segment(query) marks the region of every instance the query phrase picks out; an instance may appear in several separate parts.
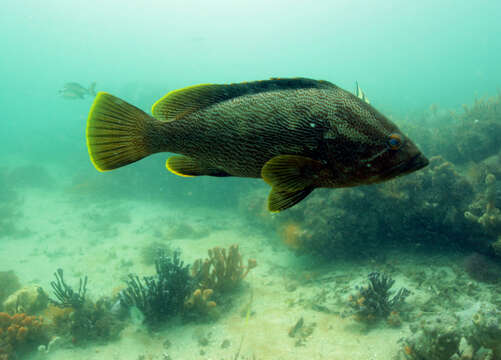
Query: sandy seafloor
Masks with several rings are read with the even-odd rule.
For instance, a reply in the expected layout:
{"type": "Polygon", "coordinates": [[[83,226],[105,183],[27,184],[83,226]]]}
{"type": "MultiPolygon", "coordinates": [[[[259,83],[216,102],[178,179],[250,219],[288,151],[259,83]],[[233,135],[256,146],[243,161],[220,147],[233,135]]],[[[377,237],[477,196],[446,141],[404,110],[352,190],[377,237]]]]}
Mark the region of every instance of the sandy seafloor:
{"type": "MultiPolygon", "coordinates": [[[[146,275],[154,273],[153,265],[145,265],[141,259],[141,249],[150,242],[168,242],[170,247],[181,249],[185,264],[206,256],[209,248],[238,243],[245,260],[250,257],[257,260],[259,266],[252,270],[235,297],[232,309],[213,322],[199,323],[174,320],[159,332],[149,332],[143,325],[131,324],[123,330],[119,339],[108,343],[58,349],[47,354],[33,356],[52,360],[67,359],[121,359],[125,360],[154,359],[233,359],[241,345],[240,359],[372,359],[391,359],[401,347],[397,340],[409,334],[408,323],[394,329],[383,322],[368,330],[352,318],[340,316],[347,309],[346,300],[357,284],[365,283],[367,274],[372,271],[390,269],[397,282],[395,287],[406,286],[413,292],[406,303],[423,303],[433,294],[424,287],[420,289],[404,275],[423,270],[431,274],[440,273],[443,279],[459,276],[453,269],[454,257],[420,255],[413,252],[388,254],[382,264],[371,258],[363,262],[337,261],[328,263],[306,256],[297,256],[281,243],[277,233],[266,233],[248,224],[240,213],[203,208],[187,208],[130,200],[105,200],[97,202],[84,191],[61,185],[48,189],[27,187],[22,190],[21,216],[16,226],[29,232],[16,238],[3,238],[0,250],[1,270],[14,270],[23,284],[39,284],[51,294],[50,281],[56,268],[64,268],[67,282],[76,284],[78,277],[88,275],[88,297],[95,300],[123,286],[127,273],[146,275]],[[298,347],[295,339],[288,336],[288,331],[302,316],[307,326],[315,323],[313,333],[298,347]],[[178,224],[188,224],[203,235],[198,238],[177,238],[168,231],[178,224]],[[252,315],[247,320],[243,314],[252,296],[252,315]],[[209,340],[208,346],[199,345],[201,335],[209,340]],[[229,347],[221,347],[224,340],[229,340],[229,347]],[[167,339],[171,344],[167,349],[163,346],[167,339]]],[[[489,300],[493,296],[486,285],[485,298],[489,300]]],[[[465,305],[479,299],[465,297],[465,305]]]]}

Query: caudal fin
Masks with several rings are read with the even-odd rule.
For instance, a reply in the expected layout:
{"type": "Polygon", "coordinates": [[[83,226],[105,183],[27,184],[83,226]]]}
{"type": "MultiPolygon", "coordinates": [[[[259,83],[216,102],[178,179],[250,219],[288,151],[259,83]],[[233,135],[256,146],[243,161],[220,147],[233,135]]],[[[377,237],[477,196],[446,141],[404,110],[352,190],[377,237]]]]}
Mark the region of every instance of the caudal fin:
{"type": "Polygon", "coordinates": [[[121,167],[139,160],[153,153],[150,149],[147,132],[151,125],[156,120],[141,110],[130,104],[114,96],[104,92],[99,92],[96,97],[90,110],[87,122],[86,135],[87,148],[92,162],[98,171],[104,171],[110,170],[121,167]]]}

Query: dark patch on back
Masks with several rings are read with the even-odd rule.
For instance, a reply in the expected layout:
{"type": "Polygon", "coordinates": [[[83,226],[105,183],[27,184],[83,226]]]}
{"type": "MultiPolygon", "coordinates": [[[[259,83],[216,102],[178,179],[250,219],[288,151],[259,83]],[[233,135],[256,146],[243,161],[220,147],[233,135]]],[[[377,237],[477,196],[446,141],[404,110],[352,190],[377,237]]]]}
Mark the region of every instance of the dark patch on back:
{"type": "Polygon", "coordinates": [[[219,84],[210,84],[190,87],[172,92],[155,104],[152,110],[154,116],[158,119],[165,121],[175,120],[220,102],[226,101],[241,96],[273,91],[303,89],[319,88],[323,89],[330,88],[338,88],[333,84],[327,81],[302,78],[273,78],[269,80],[258,81],[243,83],[236,83],[227,85],[219,84]]]}

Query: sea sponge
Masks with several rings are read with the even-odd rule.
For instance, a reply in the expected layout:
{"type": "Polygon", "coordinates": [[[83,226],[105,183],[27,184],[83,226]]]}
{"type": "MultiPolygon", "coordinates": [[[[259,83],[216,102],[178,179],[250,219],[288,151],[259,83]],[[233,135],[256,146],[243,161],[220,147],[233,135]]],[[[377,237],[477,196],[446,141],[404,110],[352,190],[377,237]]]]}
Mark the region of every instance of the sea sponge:
{"type": "Polygon", "coordinates": [[[48,296],[45,292],[40,286],[36,285],[29,285],[17,291],[12,294],[4,301],[3,306],[4,310],[9,314],[13,314],[21,312],[23,313],[32,314],[36,313],[46,308],[48,304],[49,300],[48,296]]]}
{"type": "Polygon", "coordinates": [[[204,317],[208,315],[215,316],[216,312],[215,313],[216,302],[211,299],[213,293],[213,289],[196,289],[193,293],[188,299],[185,303],[185,309],[189,312],[186,314],[194,314],[204,317]]]}
{"type": "Polygon", "coordinates": [[[249,271],[257,266],[257,262],[253,259],[248,259],[247,266],[244,266],[241,254],[239,252],[238,245],[234,244],[229,247],[228,251],[223,248],[217,247],[208,250],[209,258],[204,260],[200,259],[196,260],[192,267],[192,275],[200,289],[213,289],[214,291],[223,292],[235,289],[247,275],[249,271]]]}

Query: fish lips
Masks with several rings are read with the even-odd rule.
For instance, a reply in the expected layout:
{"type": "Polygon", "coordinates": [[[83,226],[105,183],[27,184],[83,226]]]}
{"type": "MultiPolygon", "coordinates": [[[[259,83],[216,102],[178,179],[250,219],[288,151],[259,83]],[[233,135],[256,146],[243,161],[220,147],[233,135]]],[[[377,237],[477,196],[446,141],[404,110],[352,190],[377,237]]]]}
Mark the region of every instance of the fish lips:
{"type": "Polygon", "coordinates": [[[409,160],[401,163],[387,170],[384,175],[386,179],[400,176],[408,174],[416,171],[421,169],[425,167],[429,164],[429,160],[422,154],[420,153],[413,157],[409,160]]]}
{"type": "Polygon", "coordinates": [[[419,170],[425,167],[429,164],[429,160],[422,154],[417,154],[419,155],[414,156],[411,160],[404,164],[403,165],[402,171],[406,173],[406,174],[412,172],[419,170]]]}

